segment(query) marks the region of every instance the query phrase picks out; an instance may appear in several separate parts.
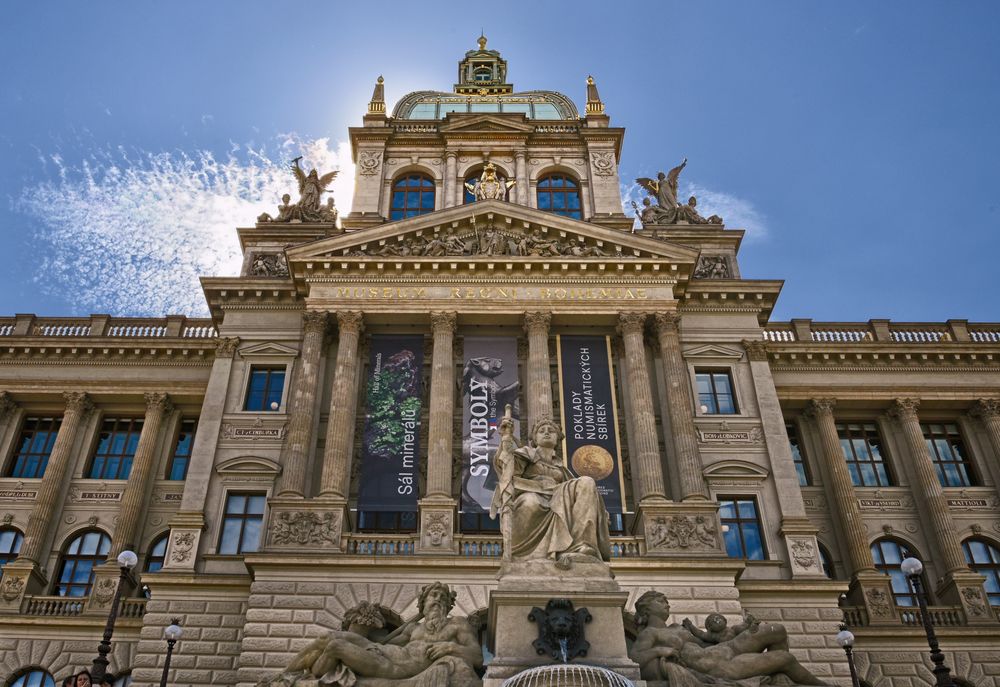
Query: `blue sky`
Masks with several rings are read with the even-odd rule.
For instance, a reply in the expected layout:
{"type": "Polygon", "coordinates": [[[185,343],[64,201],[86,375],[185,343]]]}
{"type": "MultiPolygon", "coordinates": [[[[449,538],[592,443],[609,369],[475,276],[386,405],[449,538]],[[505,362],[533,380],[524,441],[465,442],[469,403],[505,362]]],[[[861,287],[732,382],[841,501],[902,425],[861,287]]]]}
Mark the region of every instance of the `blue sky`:
{"type": "Polygon", "coordinates": [[[246,225],[290,183],[279,166],[302,150],[321,165],[340,162],[346,173],[336,197],[341,209],[350,205],[346,128],[360,123],[375,77],[384,74],[389,105],[411,89],[450,89],[460,57],[473,46],[481,28],[509,62],[509,78],[517,88],[561,90],[583,106],[586,76],[593,73],[614,125],[627,127],[621,169],[623,182],[690,159],[682,181],[697,191],[703,208],[749,229],[740,257],[743,277],[787,280],[774,319],[861,320],[869,319],[997,321],[995,256],[1000,252],[1000,42],[995,39],[1000,2],[788,2],[445,3],[109,2],[20,3],[6,7],[0,38],[0,238],[7,258],[0,313],[33,312],[46,315],[195,313],[202,307],[196,276],[234,270],[237,249],[234,225],[246,225]]]}

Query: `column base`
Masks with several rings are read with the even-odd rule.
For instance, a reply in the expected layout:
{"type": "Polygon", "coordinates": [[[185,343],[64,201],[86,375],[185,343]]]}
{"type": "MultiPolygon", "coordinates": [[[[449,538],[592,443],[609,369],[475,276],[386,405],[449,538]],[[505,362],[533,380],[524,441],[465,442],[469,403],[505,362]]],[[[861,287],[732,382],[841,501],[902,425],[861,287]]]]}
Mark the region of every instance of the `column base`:
{"type": "Polygon", "coordinates": [[[457,502],[452,498],[430,497],[418,501],[420,517],[420,534],[416,550],[416,554],[433,554],[458,555],[458,543],[454,538],[457,502]]]}
{"type": "Polygon", "coordinates": [[[984,580],[983,576],[971,570],[956,570],[947,574],[939,583],[936,590],[936,596],[943,604],[961,606],[965,615],[966,621],[969,625],[996,625],[998,621],[988,601],[983,584],[984,580]]]}
{"type": "Polygon", "coordinates": [[[0,583],[0,609],[9,612],[18,612],[26,595],[45,595],[48,585],[48,580],[42,573],[38,565],[33,561],[25,559],[16,559],[3,567],[0,583]]]}
{"type": "Polygon", "coordinates": [[[646,541],[646,554],[650,556],[698,557],[727,557],[718,514],[718,503],[714,501],[693,501],[675,502],[658,499],[648,499],[640,502],[635,521],[635,533],[644,536],[646,541]]]}
{"type": "Polygon", "coordinates": [[[816,536],[817,528],[806,518],[784,518],[782,522],[779,532],[784,538],[793,579],[826,579],[826,575],[823,569],[819,554],[819,549],[816,536]]]}
{"type": "Polygon", "coordinates": [[[268,503],[269,516],[267,525],[264,552],[317,552],[330,553],[343,551],[343,536],[348,518],[348,501],[342,498],[322,497],[307,499],[299,497],[271,497],[268,503]]]}
{"type": "Polygon", "coordinates": [[[868,624],[872,626],[881,625],[899,625],[901,621],[896,609],[895,600],[888,577],[873,569],[858,572],[853,578],[848,594],[848,603],[857,606],[863,606],[868,617],[868,624]]]}

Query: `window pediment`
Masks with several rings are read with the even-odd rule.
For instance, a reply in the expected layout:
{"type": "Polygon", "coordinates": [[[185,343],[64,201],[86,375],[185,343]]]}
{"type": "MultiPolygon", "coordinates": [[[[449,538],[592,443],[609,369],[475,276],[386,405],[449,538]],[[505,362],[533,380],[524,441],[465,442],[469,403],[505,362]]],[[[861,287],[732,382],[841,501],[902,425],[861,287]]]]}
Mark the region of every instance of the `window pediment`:
{"type": "Polygon", "coordinates": [[[238,476],[244,477],[249,476],[277,476],[282,471],[279,464],[267,458],[256,456],[241,456],[224,461],[216,466],[216,472],[221,475],[238,476]]]}
{"type": "Polygon", "coordinates": [[[741,349],[734,349],[722,346],[714,345],[704,345],[683,352],[683,358],[695,361],[701,360],[710,361],[717,361],[721,360],[730,361],[736,361],[744,358],[744,351],[741,349]]]}
{"type": "Polygon", "coordinates": [[[710,481],[723,480],[740,480],[758,482],[763,482],[770,474],[768,470],[758,465],[746,461],[736,460],[724,460],[709,465],[704,471],[704,477],[710,481]]]}
{"type": "Polygon", "coordinates": [[[265,342],[240,349],[239,353],[242,358],[253,360],[279,359],[284,360],[298,356],[298,350],[273,342],[265,342]]]}

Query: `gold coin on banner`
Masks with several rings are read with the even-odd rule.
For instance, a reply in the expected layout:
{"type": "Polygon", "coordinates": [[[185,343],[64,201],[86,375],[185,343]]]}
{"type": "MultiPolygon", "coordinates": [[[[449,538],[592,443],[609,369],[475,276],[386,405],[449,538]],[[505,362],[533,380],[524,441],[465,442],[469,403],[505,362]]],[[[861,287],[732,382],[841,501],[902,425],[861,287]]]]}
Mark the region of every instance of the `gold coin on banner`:
{"type": "Polygon", "coordinates": [[[572,455],[571,464],[574,471],[580,476],[589,476],[598,482],[612,474],[614,462],[610,453],[605,449],[596,445],[583,445],[576,449],[572,455]]]}

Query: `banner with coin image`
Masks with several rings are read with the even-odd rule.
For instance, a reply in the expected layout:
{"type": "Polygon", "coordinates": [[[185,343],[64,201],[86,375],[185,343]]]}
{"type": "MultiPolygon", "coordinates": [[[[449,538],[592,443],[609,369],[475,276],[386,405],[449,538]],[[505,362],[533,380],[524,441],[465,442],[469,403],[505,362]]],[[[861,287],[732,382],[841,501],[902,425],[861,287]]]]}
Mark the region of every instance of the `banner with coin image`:
{"type": "Polygon", "coordinates": [[[595,480],[609,513],[623,513],[625,509],[624,494],[624,479],[621,461],[610,336],[557,336],[558,364],[561,394],[562,423],[566,437],[563,442],[564,462],[576,476],[590,476],[595,480]]]}
{"type": "Polygon", "coordinates": [[[367,384],[366,409],[358,503],[359,511],[416,511],[418,495],[417,483],[422,399],[421,388],[423,357],[423,336],[372,335],[370,342],[370,361],[367,384]]]}
{"type": "Polygon", "coordinates": [[[461,385],[463,396],[463,454],[461,509],[462,513],[488,513],[497,479],[492,460],[499,443],[498,427],[507,404],[512,405],[515,439],[520,437],[519,383],[517,349],[517,339],[513,337],[464,337],[463,370],[461,385]]]}

